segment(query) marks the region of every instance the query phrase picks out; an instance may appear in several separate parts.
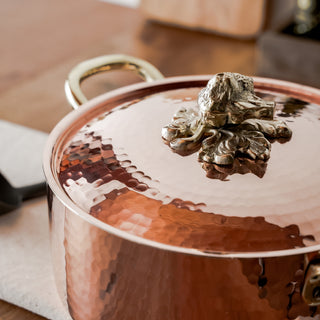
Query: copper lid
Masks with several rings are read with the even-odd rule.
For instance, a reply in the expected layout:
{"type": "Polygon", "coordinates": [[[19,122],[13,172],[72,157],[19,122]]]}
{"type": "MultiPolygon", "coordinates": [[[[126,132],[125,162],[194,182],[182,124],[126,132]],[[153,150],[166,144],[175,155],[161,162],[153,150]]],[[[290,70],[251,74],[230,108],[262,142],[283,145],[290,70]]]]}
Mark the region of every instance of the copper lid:
{"type": "MultiPolygon", "coordinates": [[[[52,177],[60,187],[49,181],[50,186],[59,196],[63,202],[86,219],[108,231],[138,242],[184,252],[213,255],[250,256],[258,255],[271,256],[314,251],[320,249],[320,229],[317,222],[320,218],[320,161],[320,140],[316,138],[320,130],[320,90],[287,82],[254,77],[254,90],[258,100],[265,99],[263,105],[269,107],[275,102],[274,120],[285,120],[292,133],[291,139],[269,139],[270,150],[267,161],[238,156],[231,165],[223,166],[210,163],[210,170],[203,170],[204,164],[199,161],[197,153],[182,155],[173,151],[165,144],[161,134],[163,128],[170,122],[173,115],[182,108],[197,108],[199,92],[207,85],[210,76],[191,76],[164,79],[150,84],[143,83],[116,90],[94,99],[67,116],[53,131],[46,150],[53,151],[49,170],[45,165],[45,171],[51,171],[52,177]]],[[[154,78],[162,76],[155,71],[154,78]]],[[[237,124],[238,118],[229,121],[237,124]]]]}

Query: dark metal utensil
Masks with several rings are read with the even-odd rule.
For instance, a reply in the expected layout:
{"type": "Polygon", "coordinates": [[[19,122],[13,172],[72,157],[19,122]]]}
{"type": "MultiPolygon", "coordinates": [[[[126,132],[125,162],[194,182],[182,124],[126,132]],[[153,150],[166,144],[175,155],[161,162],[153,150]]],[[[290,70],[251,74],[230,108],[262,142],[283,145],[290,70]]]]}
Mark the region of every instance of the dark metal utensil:
{"type": "Polygon", "coordinates": [[[45,182],[18,188],[14,188],[4,176],[0,172],[0,215],[11,211],[20,207],[23,201],[40,196],[45,195],[46,191],[46,184],[45,182]]]}

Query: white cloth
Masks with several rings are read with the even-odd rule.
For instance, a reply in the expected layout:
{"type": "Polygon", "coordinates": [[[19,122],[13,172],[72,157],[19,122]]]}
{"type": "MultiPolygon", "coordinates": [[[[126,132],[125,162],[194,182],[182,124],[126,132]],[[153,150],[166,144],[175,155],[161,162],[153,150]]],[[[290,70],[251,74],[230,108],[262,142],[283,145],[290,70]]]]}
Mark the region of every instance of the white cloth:
{"type": "Polygon", "coordinates": [[[37,199],[28,201],[19,209],[1,216],[0,217],[0,299],[4,300],[53,320],[66,320],[71,319],[61,302],[54,283],[53,270],[50,251],[48,212],[46,198],[44,197],[37,199]]]}
{"type": "Polygon", "coordinates": [[[0,171],[10,182],[15,187],[21,187],[27,185],[38,183],[45,180],[42,170],[42,151],[48,135],[46,133],[19,125],[6,121],[0,119],[0,155],[0,171]]]}
{"type": "MultiPolygon", "coordinates": [[[[0,216],[0,299],[4,300],[53,320],[66,320],[71,319],[61,303],[54,282],[53,271],[50,248],[48,212],[46,197],[26,201],[21,208],[0,216]]],[[[42,157],[43,149],[48,134],[5,121],[0,120],[0,171],[10,182],[15,188],[44,181],[44,176],[42,170],[42,157]]]]}

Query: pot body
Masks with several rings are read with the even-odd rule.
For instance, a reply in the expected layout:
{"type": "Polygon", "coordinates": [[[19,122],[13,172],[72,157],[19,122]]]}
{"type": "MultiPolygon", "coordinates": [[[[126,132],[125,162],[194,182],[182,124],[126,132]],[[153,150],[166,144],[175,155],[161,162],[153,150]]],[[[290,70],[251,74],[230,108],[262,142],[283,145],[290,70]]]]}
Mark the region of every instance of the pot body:
{"type": "Polygon", "coordinates": [[[112,319],[191,319],[296,319],[300,316],[311,317],[318,313],[316,307],[309,307],[303,300],[301,296],[304,274],[304,254],[279,257],[261,258],[226,258],[206,257],[164,250],[150,246],[145,246],[117,236],[95,226],[79,216],[62,203],[49,188],[49,201],[52,249],[56,282],[60,296],[71,315],[75,320],[112,319]]]}

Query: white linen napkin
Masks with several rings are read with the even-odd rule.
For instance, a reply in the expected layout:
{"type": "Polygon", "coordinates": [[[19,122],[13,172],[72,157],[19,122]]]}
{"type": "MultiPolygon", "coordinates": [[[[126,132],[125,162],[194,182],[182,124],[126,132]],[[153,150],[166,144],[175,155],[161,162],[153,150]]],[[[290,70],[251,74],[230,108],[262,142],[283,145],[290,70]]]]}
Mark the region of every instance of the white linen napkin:
{"type": "Polygon", "coordinates": [[[66,320],[71,319],[61,302],[56,289],[54,281],[53,270],[50,251],[49,228],[47,203],[45,196],[38,199],[26,201],[21,208],[7,214],[0,216],[0,299],[4,300],[50,319],[55,320],[66,320]]]}
{"type": "Polygon", "coordinates": [[[0,171],[10,182],[15,187],[21,187],[27,185],[38,183],[44,180],[44,175],[42,169],[42,156],[43,148],[48,136],[46,133],[29,128],[6,121],[0,119],[0,171]]]}
{"type": "MultiPolygon", "coordinates": [[[[0,299],[4,300],[53,320],[66,320],[71,319],[60,302],[54,281],[50,249],[48,213],[46,198],[42,197],[37,199],[27,201],[18,209],[0,216],[0,299]]],[[[10,182],[15,188],[44,181],[44,176],[42,172],[42,153],[48,134],[5,121],[0,120],[0,171],[10,182]]]]}

